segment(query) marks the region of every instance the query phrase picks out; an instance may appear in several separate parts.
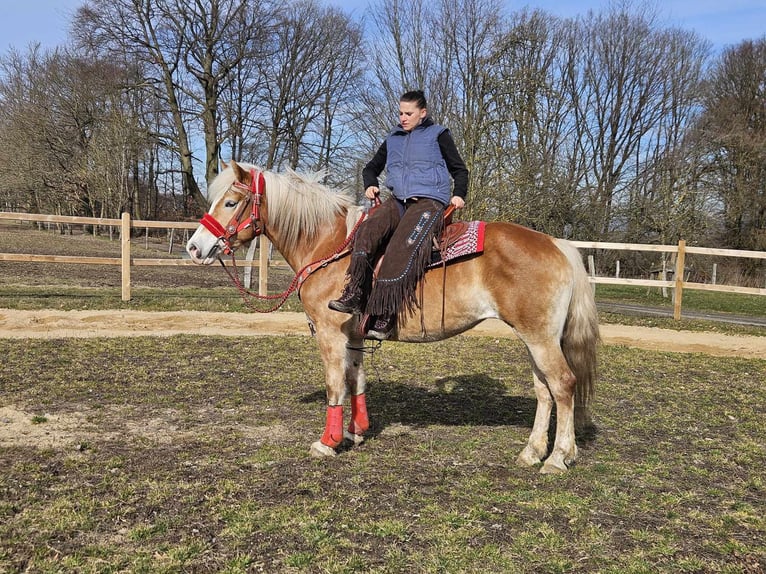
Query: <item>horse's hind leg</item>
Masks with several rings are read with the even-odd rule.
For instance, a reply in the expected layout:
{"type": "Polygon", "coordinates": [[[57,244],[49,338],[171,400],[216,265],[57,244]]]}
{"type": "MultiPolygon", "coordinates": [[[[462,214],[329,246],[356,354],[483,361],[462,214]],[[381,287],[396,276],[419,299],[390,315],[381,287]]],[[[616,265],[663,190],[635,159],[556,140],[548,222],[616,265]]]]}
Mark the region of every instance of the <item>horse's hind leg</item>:
{"type": "Polygon", "coordinates": [[[541,460],[547,450],[547,435],[551,411],[552,399],[556,405],[556,433],[553,448],[541,469],[541,473],[565,472],[569,466],[575,462],[577,455],[574,427],[574,412],[575,378],[565,359],[557,340],[549,344],[527,346],[534,364],[535,374],[535,387],[538,403],[535,422],[528,444],[519,457],[519,463],[534,463],[541,460]]]}
{"type": "Polygon", "coordinates": [[[538,376],[533,363],[533,378],[537,404],[535,417],[533,427],[527,445],[517,458],[517,464],[524,466],[533,466],[542,462],[548,452],[548,431],[553,402],[551,394],[547,386],[538,376]]]}

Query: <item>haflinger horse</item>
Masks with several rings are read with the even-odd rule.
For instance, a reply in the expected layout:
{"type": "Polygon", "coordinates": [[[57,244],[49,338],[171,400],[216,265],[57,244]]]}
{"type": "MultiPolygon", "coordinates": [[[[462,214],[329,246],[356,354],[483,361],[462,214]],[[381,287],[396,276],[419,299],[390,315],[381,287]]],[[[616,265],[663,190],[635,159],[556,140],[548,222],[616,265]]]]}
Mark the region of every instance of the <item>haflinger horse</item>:
{"type": "MultiPolygon", "coordinates": [[[[400,316],[392,340],[407,342],[433,342],[457,335],[492,317],[506,322],[526,346],[531,360],[537,407],[529,441],[516,460],[523,466],[535,466],[544,460],[541,473],[564,472],[577,458],[576,430],[590,425],[589,405],[593,398],[599,333],[594,297],[579,252],[569,243],[512,223],[486,222],[483,253],[462,258],[428,271],[422,281],[420,308],[406,316],[400,316]],[[548,433],[553,403],[556,407],[555,442],[549,452],[548,433]]],[[[369,427],[365,395],[365,375],[363,369],[363,339],[359,317],[330,310],[327,303],[343,290],[348,259],[342,256],[365,212],[348,195],[318,183],[320,176],[262,171],[249,164],[230,162],[211,183],[208,195],[212,205],[185,247],[194,263],[210,264],[263,233],[301,278],[300,300],[317,339],[325,370],[327,407],[325,428],[321,438],[310,446],[312,456],[333,456],[344,440],[359,444],[369,427]],[[351,407],[349,427],[343,432],[343,405],[348,398],[351,407]]]]}

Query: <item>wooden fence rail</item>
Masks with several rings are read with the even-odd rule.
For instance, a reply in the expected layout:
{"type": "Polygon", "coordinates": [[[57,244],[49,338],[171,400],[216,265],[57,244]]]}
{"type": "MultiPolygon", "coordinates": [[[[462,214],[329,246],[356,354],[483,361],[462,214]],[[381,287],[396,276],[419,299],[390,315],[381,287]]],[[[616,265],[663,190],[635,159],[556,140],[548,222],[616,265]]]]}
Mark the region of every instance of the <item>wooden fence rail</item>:
{"type": "MultiPolygon", "coordinates": [[[[38,262],[76,264],[117,265],[121,266],[121,295],[123,301],[129,301],[131,297],[131,266],[190,266],[196,264],[188,259],[148,258],[134,258],[130,256],[131,229],[178,229],[195,230],[200,225],[195,222],[177,222],[131,219],[130,213],[123,213],[121,219],[35,214],[8,212],[0,212],[0,220],[28,221],[33,222],[109,226],[120,229],[121,245],[121,257],[102,257],[14,254],[0,253],[0,261],[38,262]]],[[[268,291],[268,266],[280,266],[279,263],[268,261],[268,239],[260,237],[261,247],[259,261],[250,261],[238,262],[238,266],[259,268],[258,293],[264,296],[268,291]]]]}
{"type": "MultiPolygon", "coordinates": [[[[122,300],[130,301],[130,272],[132,266],[170,266],[195,265],[192,261],[184,259],[134,258],[130,255],[131,229],[197,229],[197,222],[176,222],[145,220],[132,220],[128,213],[123,213],[121,219],[99,218],[0,212],[0,220],[30,221],[34,222],[110,226],[120,229],[121,243],[121,257],[87,257],[44,255],[14,254],[0,253],[0,261],[40,262],[57,263],[120,265],[122,278],[122,300]]],[[[766,251],[752,251],[695,247],[687,247],[684,239],[676,245],[630,244],[609,242],[571,241],[577,248],[625,251],[660,252],[675,254],[676,262],[672,280],[640,279],[598,276],[591,270],[590,282],[594,284],[614,284],[669,288],[674,289],[674,317],[677,321],[681,316],[683,289],[693,289],[759,295],[766,295],[766,288],[757,288],[689,282],[684,280],[685,256],[689,254],[760,259],[766,259],[766,251]]],[[[242,262],[243,266],[259,267],[259,295],[267,294],[269,266],[279,265],[268,260],[268,239],[261,237],[259,262],[242,262]]]]}

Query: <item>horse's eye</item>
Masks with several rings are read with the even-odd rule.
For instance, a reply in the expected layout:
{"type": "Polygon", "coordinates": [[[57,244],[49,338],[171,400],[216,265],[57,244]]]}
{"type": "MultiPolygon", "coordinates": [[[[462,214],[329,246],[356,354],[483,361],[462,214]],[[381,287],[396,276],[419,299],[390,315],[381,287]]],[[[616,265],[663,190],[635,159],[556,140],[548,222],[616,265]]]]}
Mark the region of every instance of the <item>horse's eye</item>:
{"type": "Polygon", "coordinates": [[[231,199],[225,201],[225,207],[228,208],[235,208],[238,203],[238,201],[231,199]]]}

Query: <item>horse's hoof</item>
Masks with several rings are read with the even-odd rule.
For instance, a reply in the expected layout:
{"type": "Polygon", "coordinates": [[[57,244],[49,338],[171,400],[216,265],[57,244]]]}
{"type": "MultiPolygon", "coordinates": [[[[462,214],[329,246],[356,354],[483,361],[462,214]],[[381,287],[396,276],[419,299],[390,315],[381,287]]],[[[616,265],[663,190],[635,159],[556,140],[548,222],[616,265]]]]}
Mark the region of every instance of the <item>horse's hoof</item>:
{"type": "Polygon", "coordinates": [[[550,456],[545,462],[540,470],[540,474],[560,474],[566,472],[569,468],[562,462],[552,461],[550,456]]]}
{"type": "Polygon", "coordinates": [[[363,435],[359,434],[354,434],[348,431],[344,431],[344,439],[352,443],[356,446],[364,442],[365,439],[363,435]]]}
{"type": "Polygon", "coordinates": [[[312,443],[310,450],[310,456],[318,458],[333,457],[337,455],[336,451],[332,448],[324,444],[320,441],[315,441],[317,442],[312,443]]]}
{"type": "Polygon", "coordinates": [[[516,460],[516,465],[524,467],[532,467],[537,465],[541,463],[540,458],[535,455],[526,447],[518,456],[516,460]]]}

